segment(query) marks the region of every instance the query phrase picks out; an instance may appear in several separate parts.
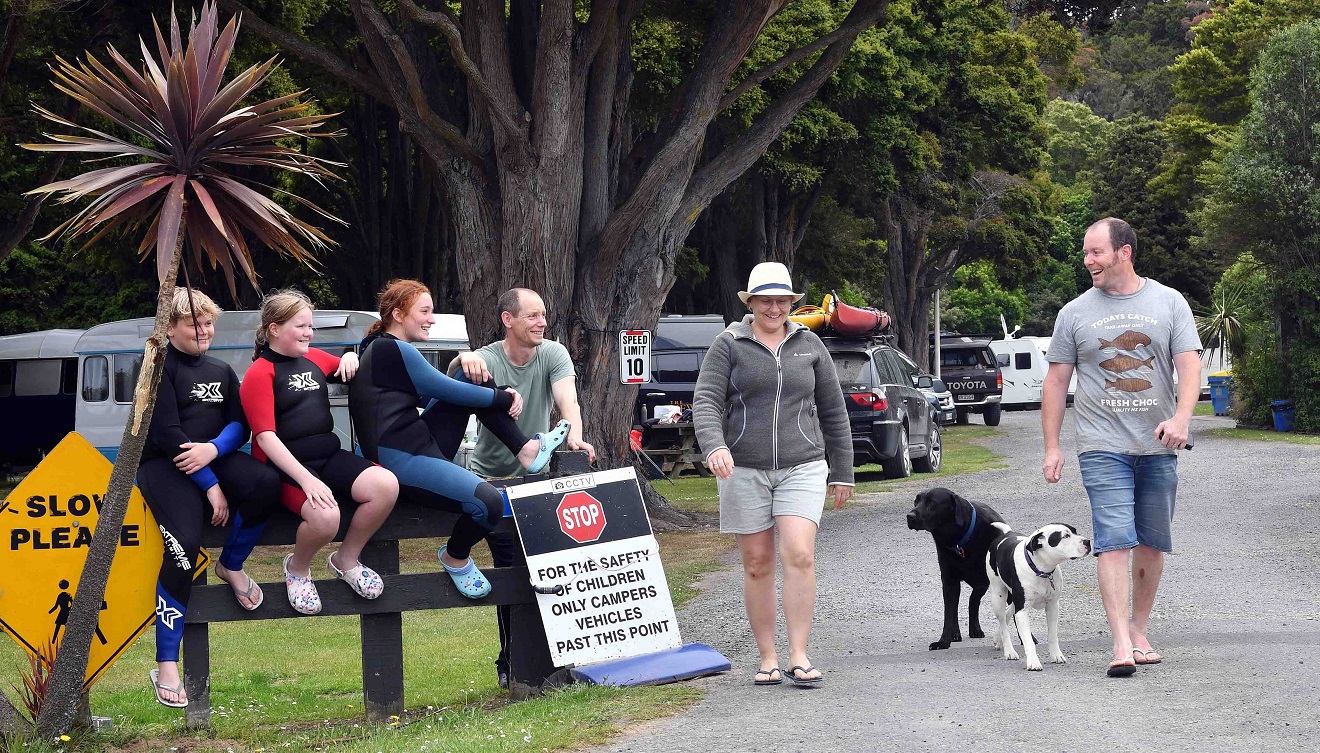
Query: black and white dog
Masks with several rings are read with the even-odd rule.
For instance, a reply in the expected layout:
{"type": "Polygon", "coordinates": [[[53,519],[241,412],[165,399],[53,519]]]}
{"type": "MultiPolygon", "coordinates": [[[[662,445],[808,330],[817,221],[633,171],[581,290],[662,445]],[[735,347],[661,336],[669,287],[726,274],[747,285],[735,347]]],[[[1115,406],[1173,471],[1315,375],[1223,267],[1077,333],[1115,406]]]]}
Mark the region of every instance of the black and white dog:
{"type": "Polygon", "coordinates": [[[944,613],[943,631],[938,641],[929,644],[929,650],[947,649],[952,642],[960,642],[962,638],[957,619],[961,583],[967,583],[971,588],[968,609],[969,638],[980,638],[984,636],[979,620],[980,603],[989,585],[986,567],[987,552],[991,542],[1001,533],[991,525],[1003,521],[1000,515],[988,505],[971,502],[945,488],[935,488],[916,495],[914,507],[907,515],[908,529],[928,531],[935,541],[943,593],[944,613]]]}
{"type": "Polygon", "coordinates": [[[1060,649],[1058,633],[1059,599],[1063,584],[1061,565],[1064,561],[1086,557],[1092,550],[1091,541],[1079,535],[1073,526],[1064,524],[1047,525],[1026,536],[1012,531],[1005,523],[995,523],[994,527],[1001,533],[990,545],[987,568],[990,585],[990,603],[999,623],[993,637],[995,648],[1002,648],[1005,660],[1017,660],[1019,656],[1013,646],[1010,620],[1014,623],[1027,657],[1026,669],[1032,672],[1043,670],[1032,634],[1028,608],[1045,609],[1050,660],[1055,664],[1067,663],[1060,649]]]}

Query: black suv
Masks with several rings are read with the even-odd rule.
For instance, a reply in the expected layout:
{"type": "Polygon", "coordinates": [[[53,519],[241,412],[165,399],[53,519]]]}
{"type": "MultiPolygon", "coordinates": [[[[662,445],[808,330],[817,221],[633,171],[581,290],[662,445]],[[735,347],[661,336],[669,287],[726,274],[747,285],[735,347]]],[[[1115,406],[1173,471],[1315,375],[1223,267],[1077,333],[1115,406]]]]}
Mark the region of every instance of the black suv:
{"type": "Polygon", "coordinates": [[[663,315],[657,323],[651,357],[651,380],[640,385],[635,422],[639,424],[655,416],[656,406],[673,405],[681,409],[690,408],[693,400],[695,385],[704,355],[713,341],[727,327],[721,315],[663,315]]]}
{"type": "MultiPolygon", "coordinates": [[[[954,397],[957,424],[966,424],[970,413],[981,413],[986,426],[998,426],[1001,420],[1002,376],[998,370],[996,356],[990,348],[988,338],[946,334],[940,337],[940,376],[954,397]]],[[[932,363],[935,358],[932,341],[931,356],[932,363]]]]}
{"type": "Polygon", "coordinates": [[[842,386],[852,432],[855,465],[879,462],[887,478],[905,478],[915,469],[922,472],[938,472],[942,462],[942,437],[935,411],[922,390],[931,386],[931,377],[920,373],[918,367],[901,352],[877,340],[825,337],[823,341],[831,354],[842,386]]]}

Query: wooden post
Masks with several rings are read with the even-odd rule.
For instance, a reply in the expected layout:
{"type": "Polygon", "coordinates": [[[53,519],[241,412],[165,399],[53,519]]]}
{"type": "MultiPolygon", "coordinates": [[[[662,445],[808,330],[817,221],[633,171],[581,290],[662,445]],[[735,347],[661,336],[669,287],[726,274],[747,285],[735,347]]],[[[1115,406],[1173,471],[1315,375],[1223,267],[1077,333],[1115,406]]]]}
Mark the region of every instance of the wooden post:
{"type": "MultiPolygon", "coordinates": [[[[185,623],[183,634],[183,680],[188,702],[185,714],[185,725],[188,730],[209,729],[211,714],[209,691],[210,668],[209,651],[209,625],[205,623],[185,623]]],[[[194,588],[206,585],[208,576],[204,570],[194,581],[194,588]]]]}
{"type": "MultiPolygon", "coordinates": [[[[402,615],[399,611],[376,614],[365,614],[360,617],[362,652],[362,670],[366,716],[369,722],[387,722],[391,716],[403,714],[404,708],[403,647],[402,615]]],[[[396,540],[370,541],[362,552],[361,561],[382,575],[398,575],[400,570],[399,548],[396,540]]]]}

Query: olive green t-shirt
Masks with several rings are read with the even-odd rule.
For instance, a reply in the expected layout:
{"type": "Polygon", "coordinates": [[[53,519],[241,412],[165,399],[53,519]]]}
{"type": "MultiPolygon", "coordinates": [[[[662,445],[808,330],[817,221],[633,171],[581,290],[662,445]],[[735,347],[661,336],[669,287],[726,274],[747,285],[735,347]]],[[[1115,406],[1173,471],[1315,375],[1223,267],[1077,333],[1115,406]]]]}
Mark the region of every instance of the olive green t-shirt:
{"type": "MultiPolygon", "coordinates": [[[[568,350],[558,342],[546,340],[538,346],[532,359],[525,366],[515,366],[508,359],[501,340],[474,351],[485,361],[497,385],[511,387],[519,392],[523,400],[523,409],[517,423],[528,437],[548,430],[553,401],[551,386],[562,379],[575,376],[574,367],[568,350]]],[[[489,478],[521,475],[524,471],[512,453],[483,426],[479,426],[476,447],[469,463],[470,470],[479,475],[489,478]]]]}

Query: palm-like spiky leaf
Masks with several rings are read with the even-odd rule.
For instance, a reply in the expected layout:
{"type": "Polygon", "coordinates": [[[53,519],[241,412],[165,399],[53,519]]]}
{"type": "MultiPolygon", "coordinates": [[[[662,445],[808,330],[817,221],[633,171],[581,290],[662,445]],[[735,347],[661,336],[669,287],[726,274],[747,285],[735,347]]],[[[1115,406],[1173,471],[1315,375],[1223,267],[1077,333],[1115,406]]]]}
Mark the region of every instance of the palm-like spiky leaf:
{"type": "MultiPolygon", "coordinates": [[[[136,164],[98,169],[34,189],[31,194],[60,195],[60,204],[91,198],[87,206],[42,239],[65,235],[85,246],[113,231],[147,230],[138,252],[143,259],[155,249],[161,280],[170,267],[179,232],[183,231],[199,268],[204,261],[222,269],[233,290],[235,264],[256,287],[249,240],[303,262],[313,261],[314,252],[334,243],[326,235],[265,196],[273,189],[251,179],[225,174],[223,166],[249,166],[290,171],[317,180],[336,177],[331,168],[343,165],[290,149],[279,142],[290,137],[332,137],[339,134],[323,128],[331,115],[313,114],[299,92],[252,105],[240,106],[278,66],[275,58],[249,68],[222,86],[224,73],[233,49],[240,20],[237,15],[220,31],[216,4],[208,0],[192,23],[185,48],[177,20],[171,16],[168,43],[155,21],[156,58],[141,39],[144,67],[138,73],[112,45],[106,51],[117,72],[91,55],[77,65],[58,57],[52,68],[55,86],[128,135],[122,137],[74,122],[37,106],[36,111],[44,118],[81,134],[46,134],[49,142],[22,145],[27,149],[104,155],[91,160],[136,159],[136,164]]],[[[289,195],[329,221],[344,223],[309,201],[289,195]]]]}

